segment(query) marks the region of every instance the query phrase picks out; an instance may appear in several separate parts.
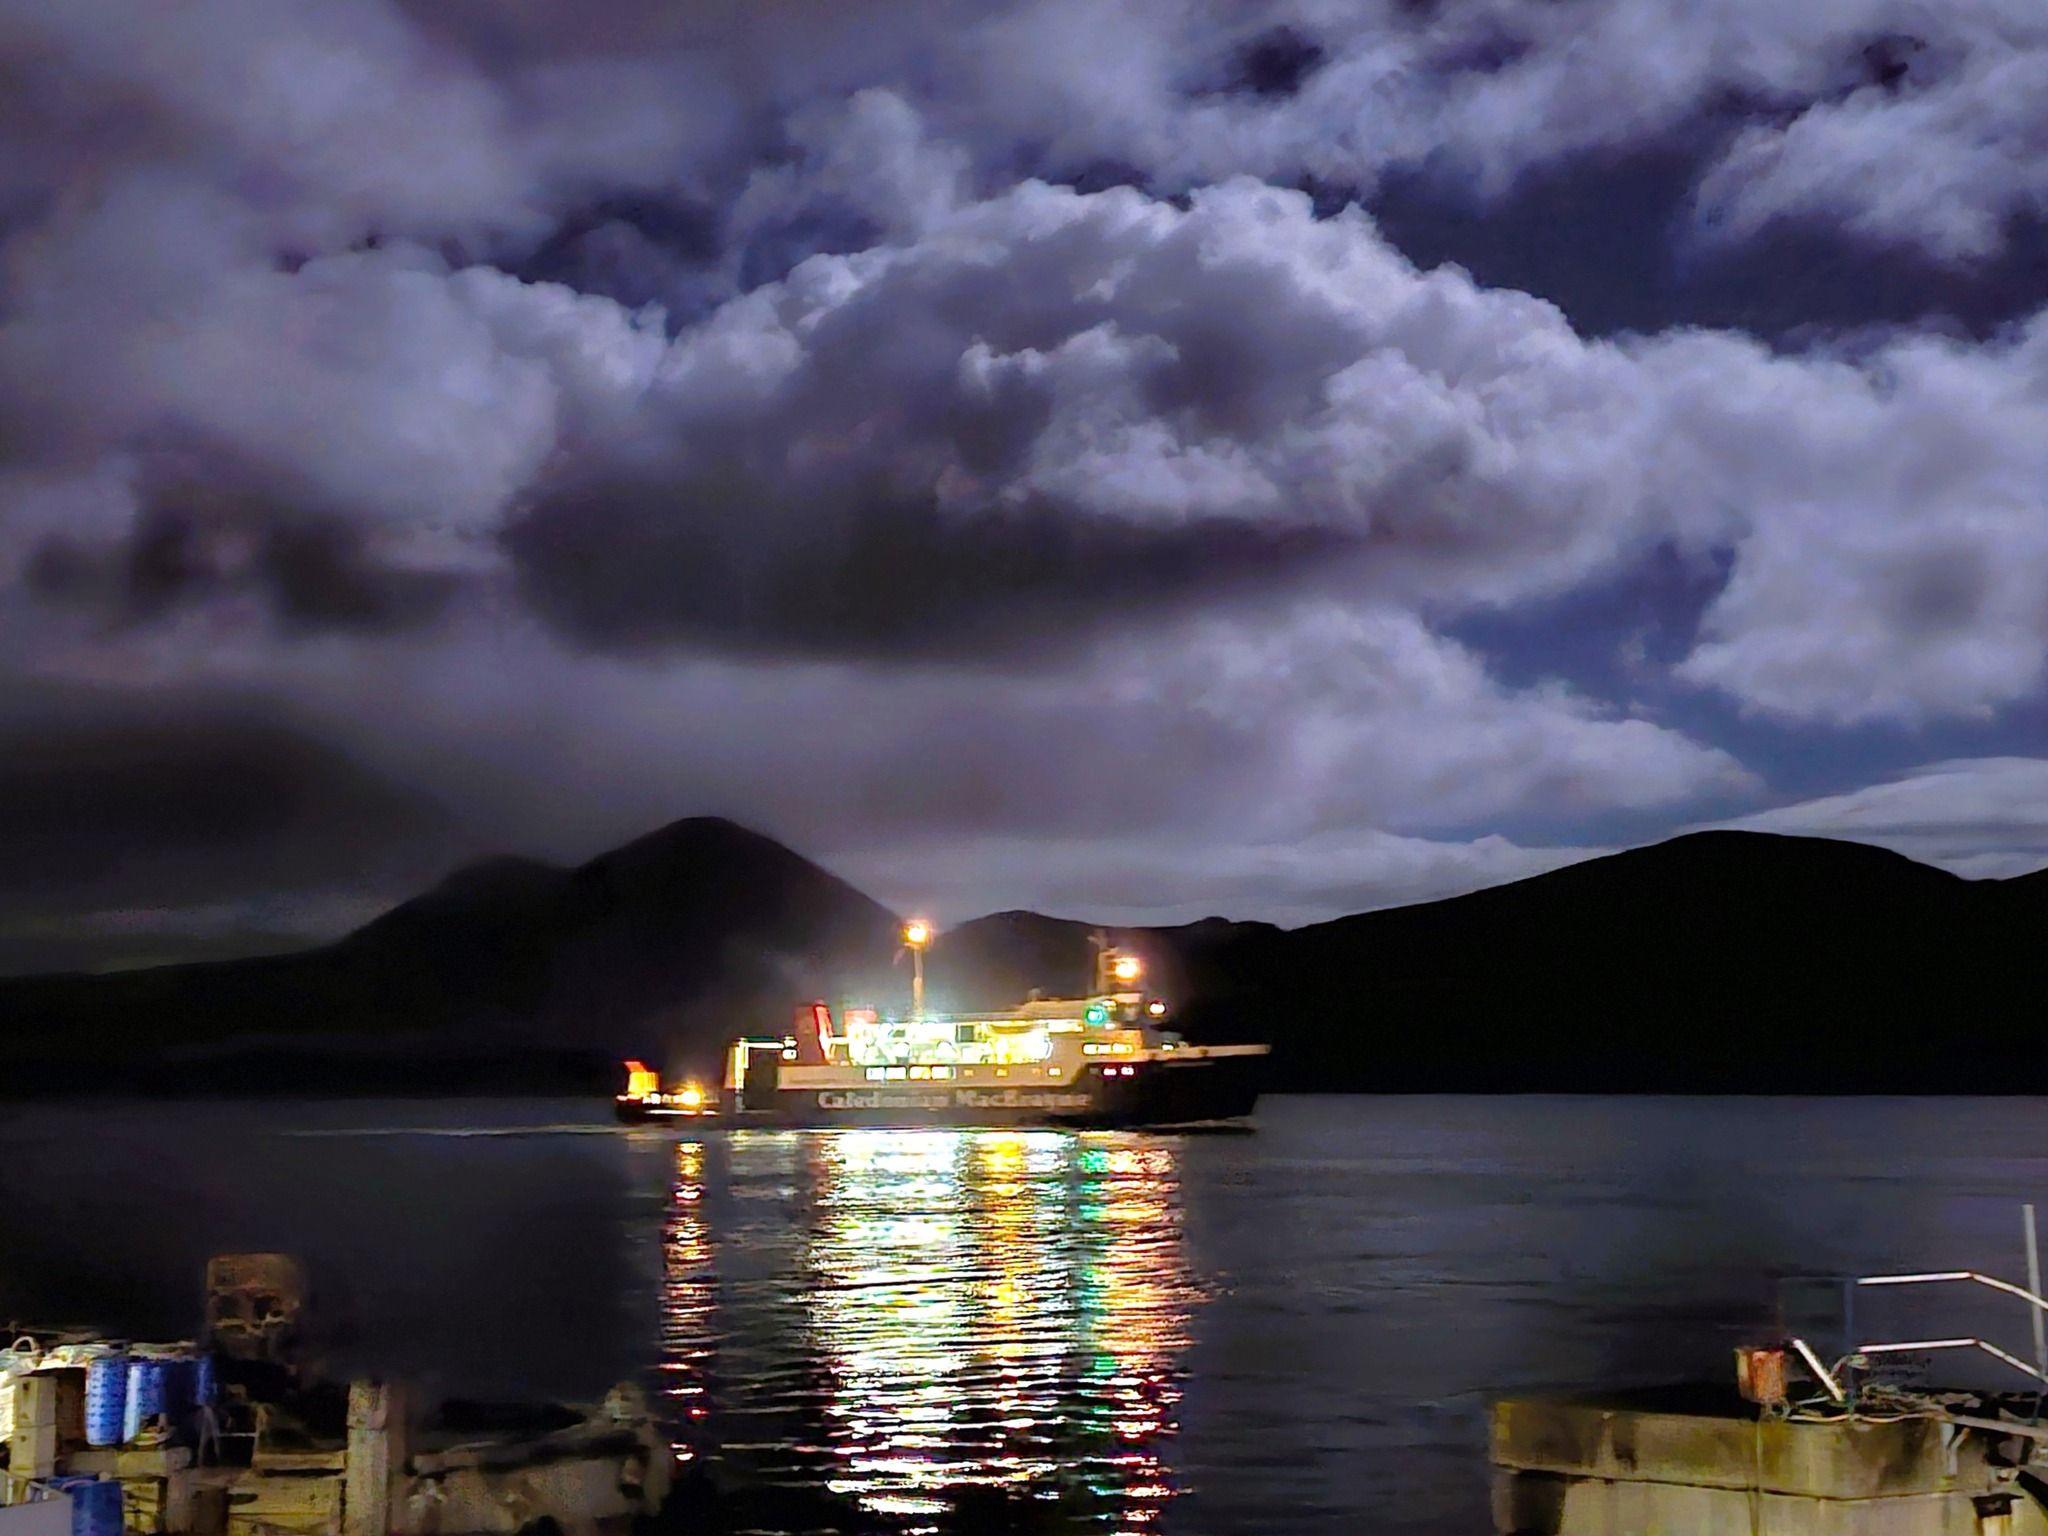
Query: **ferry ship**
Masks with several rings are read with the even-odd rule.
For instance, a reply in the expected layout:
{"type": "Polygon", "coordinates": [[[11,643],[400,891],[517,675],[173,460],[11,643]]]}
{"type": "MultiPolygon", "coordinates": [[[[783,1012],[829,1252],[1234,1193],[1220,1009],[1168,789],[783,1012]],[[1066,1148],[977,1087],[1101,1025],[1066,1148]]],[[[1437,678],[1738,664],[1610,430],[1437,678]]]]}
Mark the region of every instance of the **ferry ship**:
{"type": "Polygon", "coordinates": [[[1252,1114],[1260,1091],[1268,1045],[1193,1045],[1168,1026],[1168,1004],[1143,990],[1143,961],[1128,951],[1105,947],[1098,956],[1094,990],[1086,997],[1031,1000],[991,1013],[928,1013],[923,1007],[922,960],[932,929],[916,921],[905,929],[913,961],[913,1007],[902,1016],[887,1016],[870,1007],[843,1006],[837,1016],[822,1000],[799,1008],[787,1036],[737,1038],[728,1049],[723,1082],[716,1093],[691,1082],[668,1087],[643,1063],[628,1063],[627,1090],[616,1097],[618,1117],[628,1123],[674,1118],[741,1124],[889,1126],[1173,1126],[1242,1120],[1252,1114]]]}

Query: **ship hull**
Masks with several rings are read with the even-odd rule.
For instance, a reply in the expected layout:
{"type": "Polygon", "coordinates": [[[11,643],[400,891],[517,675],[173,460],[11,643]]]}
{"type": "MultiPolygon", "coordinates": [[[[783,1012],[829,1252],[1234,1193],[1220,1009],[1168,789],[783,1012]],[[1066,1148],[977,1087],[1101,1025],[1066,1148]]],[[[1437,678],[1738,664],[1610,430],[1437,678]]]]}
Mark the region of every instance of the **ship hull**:
{"type": "Polygon", "coordinates": [[[620,1096],[614,1100],[615,1117],[620,1124],[633,1125],[697,1120],[716,1118],[706,1110],[688,1110],[677,1107],[649,1103],[620,1096]]]}
{"type": "Polygon", "coordinates": [[[794,1126],[999,1127],[1039,1125],[1110,1128],[1160,1127],[1240,1120],[1252,1115],[1264,1081],[1264,1057],[1246,1056],[1179,1063],[1148,1063],[1128,1076],[1091,1072],[1070,1084],[956,1085],[923,1082],[869,1083],[840,1087],[779,1087],[759,1118],[794,1126]]]}

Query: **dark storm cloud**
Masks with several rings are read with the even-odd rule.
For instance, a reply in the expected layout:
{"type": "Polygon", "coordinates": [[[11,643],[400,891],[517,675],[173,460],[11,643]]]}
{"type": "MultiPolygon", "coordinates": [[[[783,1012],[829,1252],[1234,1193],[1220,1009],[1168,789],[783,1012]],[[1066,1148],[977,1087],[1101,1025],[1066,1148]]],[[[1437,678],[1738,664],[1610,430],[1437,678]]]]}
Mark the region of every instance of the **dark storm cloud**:
{"type": "MultiPolygon", "coordinates": [[[[1718,815],[1763,787],[1669,704],[1708,692],[1789,732],[2003,721],[2039,698],[2048,646],[2048,320],[2038,316],[2048,25],[2033,0],[1470,4],[813,3],[501,0],[0,4],[0,685],[238,701],[224,742],[270,726],[372,776],[465,804],[493,842],[568,856],[686,810],[751,819],[895,880],[880,847],[986,848],[1008,901],[1080,888],[1029,849],[1103,845],[1162,882],[1207,867],[1230,900],[1292,911],[1499,878],[1552,857],[1480,835],[1508,823],[1574,842],[1573,817],[1718,815]],[[1528,605],[1636,583],[1665,554],[1709,576],[1631,665],[1544,671],[1447,638],[1513,630],[1528,605]],[[1079,717],[1121,724],[1086,753],[1046,751],[1079,717]]],[[[298,849],[192,886],[368,892],[387,874],[275,829],[213,828],[223,846],[298,849]]],[[[405,843],[404,822],[364,812],[353,846],[405,843]]],[[[310,802],[361,793],[307,769],[310,802]]],[[[114,727],[85,756],[130,761],[114,727]]],[[[113,804],[131,779],[83,778],[113,804]]],[[[130,897],[80,876],[108,912],[130,897]]]]}
{"type": "MultiPolygon", "coordinates": [[[[1543,583],[1557,563],[1609,559],[1623,527],[1568,529],[1488,462],[1545,426],[1540,383],[1527,418],[1480,423],[1434,407],[1504,366],[1470,354],[1469,326],[1566,331],[1543,309],[1457,312],[1473,295],[1460,284],[1423,282],[1355,219],[1317,226],[1302,200],[1239,189],[1203,194],[1185,212],[1126,192],[1084,197],[1040,186],[984,205],[929,210],[929,237],[807,268],[684,334],[648,369],[632,403],[647,462],[633,475],[580,484],[563,464],[510,522],[507,541],[544,613],[607,643],[658,637],[865,651],[890,641],[977,647],[990,637],[1127,622],[1200,591],[1302,583],[1303,564],[1355,552],[1369,569],[1455,567],[1474,582],[1543,583]],[[1328,268],[1348,272],[1356,290],[1327,287],[1328,268]],[[875,601],[884,592],[915,592],[912,607],[875,601]]],[[[911,132],[898,104],[866,98],[855,115],[911,132]]],[[[1589,480],[1566,493],[1582,515],[1599,492],[1589,480]]]]}
{"type": "Polygon", "coordinates": [[[1114,625],[1147,624],[1167,610],[1240,589],[1304,579],[1309,568],[1343,552],[1343,540],[1329,531],[1223,519],[1181,529],[1076,520],[1042,503],[951,516],[929,500],[909,501],[883,493],[847,501],[827,525],[814,504],[792,517],[782,487],[739,482],[661,486],[599,485],[550,499],[513,521],[505,534],[525,591],[537,610],[581,643],[623,649],[694,643],[721,648],[851,655],[904,653],[961,659],[1042,649],[1049,639],[1114,625]],[[776,525],[801,530],[791,547],[776,547],[776,525]]]}
{"type": "Polygon", "coordinates": [[[688,655],[595,657],[566,652],[540,633],[476,633],[449,645],[390,642],[374,675],[340,680],[312,664],[285,664],[272,683],[318,701],[327,730],[374,719],[364,750],[392,778],[463,785],[463,809],[484,826],[550,830],[558,857],[589,851],[643,829],[681,804],[748,818],[810,850],[837,856],[978,832],[1001,838],[1181,842],[1210,848],[1248,838],[1279,847],[1308,829],[1424,828],[1484,822],[1509,808],[1541,803],[1565,817],[1576,807],[1740,799],[1752,784],[1727,756],[1561,686],[1502,689],[1473,653],[1442,641],[1410,615],[1325,601],[1279,612],[1243,600],[1107,632],[1000,671],[929,656],[891,663],[688,655]],[[603,782],[603,796],[563,796],[562,784],[603,782]]]}
{"type": "Polygon", "coordinates": [[[28,592],[47,601],[83,609],[117,625],[158,621],[179,608],[251,598],[263,607],[282,630],[388,630],[432,623],[455,594],[456,578],[445,572],[408,570],[376,559],[362,531],[341,515],[282,514],[265,504],[198,507],[174,499],[139,512],[128,537],[111,545],[53,531],[27,556],[23,581],[28,592]]]}

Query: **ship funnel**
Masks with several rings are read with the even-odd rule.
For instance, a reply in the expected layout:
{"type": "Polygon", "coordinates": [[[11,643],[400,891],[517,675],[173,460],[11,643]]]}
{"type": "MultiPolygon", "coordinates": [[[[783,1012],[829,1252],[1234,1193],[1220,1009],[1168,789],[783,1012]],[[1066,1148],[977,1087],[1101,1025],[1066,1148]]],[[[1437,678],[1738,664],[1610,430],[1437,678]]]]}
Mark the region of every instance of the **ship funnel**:
{"type": "Polygon", "coordinates": [[[792,1030],[796,1043],[797,1063],[803,1065],[822,1065],[829,1061],[835,1032],[830,1008],[824,1001],[818,1001],[796,1009],[792,1030]]]}

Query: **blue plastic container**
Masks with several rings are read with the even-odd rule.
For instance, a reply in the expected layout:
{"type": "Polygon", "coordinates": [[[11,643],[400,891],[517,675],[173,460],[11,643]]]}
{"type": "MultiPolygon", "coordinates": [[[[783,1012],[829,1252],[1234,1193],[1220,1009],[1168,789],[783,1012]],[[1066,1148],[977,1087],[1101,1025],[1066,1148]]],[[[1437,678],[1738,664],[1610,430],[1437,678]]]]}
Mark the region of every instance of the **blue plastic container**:
{"type": "Polygon", "coordinates": [[[71,1520],[71,1536],[123,1536],[123,1500],[121,1484],[117,1481],[88,1475],[60,1477],[52,1480],[51,1486],[67,1494],[72,1501],[71,1520]]]}
{"type": "Polygon", "coordinates": [[[136,1439],[147,1421],[169,1411],[168,1391],[174,1362],[163,1356],[137,1356],[130,1357],[122,1422],[122,1439],[124,1443],[136,1439]]]}
{"type": "Polygon", "coordinates": [[[86,1437],[89,1444],[95,1446],[113,1446],[123,1443],[129,1361],[122,1353],[111,1353],[91,1359],[86,1365],[85,1407],[86,1437]]]}

